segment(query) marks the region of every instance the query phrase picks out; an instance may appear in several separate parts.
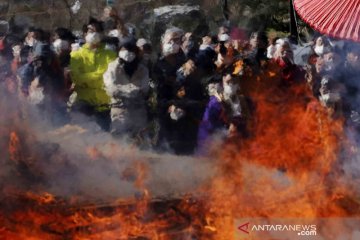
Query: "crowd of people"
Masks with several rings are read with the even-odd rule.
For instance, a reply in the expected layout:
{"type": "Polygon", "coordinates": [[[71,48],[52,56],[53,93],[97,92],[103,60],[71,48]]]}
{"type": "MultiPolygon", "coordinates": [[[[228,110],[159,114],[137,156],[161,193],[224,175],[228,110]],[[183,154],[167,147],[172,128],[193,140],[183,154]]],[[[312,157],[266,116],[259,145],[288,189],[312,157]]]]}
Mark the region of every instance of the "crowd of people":
{"type": "Polygon", "coordinates": [[[217,34],[200,37],[176,27],[168,28],[162,35],[159,53],[153,51],[155,45],[150,40],[138,37],[135,30],[125,24],[113,7],[106,7],[102,19],[91,18],[83,28],[82,35],[76,36],[70,29],[58,28],[53,32],[48,32],[38,28],[29,28],[24,37],[10,31],[0,38],[0,56],[1,80],[10,93],[17,95],[20,99],[36,106],[44,116],[56,125],[71,123],[71,114],[80,112],[94,119],[101,128],[116,137],[126,136],[140,145],[148,145],[159,151],[170,151],[180,155],[201,154],[207,152],[207,144],[215,138],[244,138],[248,136],[248,123],[254,109],[253,94],[262,89],[266,89],[269,84],[278,87],[286,87],[293,84],[303,84],[307,86],[311,95],[329,110],[330,117],[343,117],[356,128],[360,120],[358,100],[360,85],[357,79],[360,75],[360,48],[356,43],[334,41],[325,36],[318,35],[309,45],[311,51],[306,57],[306,66],[295,65],[294,51],[298,46],[287,38],[270,38],[263,32],[253,32],[248,40],[236,32],[240,29],[221,26],[217,34]],[[264,75],[268,76],[271,71],[276,73],[277,81],[260,81],[264,75]]]}

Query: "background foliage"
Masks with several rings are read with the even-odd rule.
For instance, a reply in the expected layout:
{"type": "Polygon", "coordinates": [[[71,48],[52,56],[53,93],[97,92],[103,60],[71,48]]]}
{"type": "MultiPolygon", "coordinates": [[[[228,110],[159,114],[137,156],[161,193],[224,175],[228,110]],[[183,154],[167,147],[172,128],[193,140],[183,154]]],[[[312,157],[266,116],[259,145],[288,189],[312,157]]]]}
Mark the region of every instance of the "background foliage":
{"type": "MultiPolygon", "coordinates": [[[[75,14],[71,11],[71,6],[73,6],[77,0],[0,0],[0,18],[8,20],[15,17],[24,17],[34,25],[40,26],[49,30],[57,26],[69,27],[73,29],[80,29],[82,24],[86,23],[89,16],[93,16],[97,17],[101,16],[102,10],[106,4],[106,0],[79,0],[82,4],[79,12],[75,14]]],[[[250,31],[259,29],[277,31],[284,33],[289,31],[289,0],[228,0],[228,4],[230,13],[230,20],[232,25],[236,25],[250,31]]],[[[205,14],[208,24],[213,31],[224,22],[222,7],[223,0],[115,0],[115,5],[120,12],[122,17],[128,22],[140,24],[146,14],[148,14],[151,10],[160,6],[179,4],[199,5],[205,14]]],[[[304,25],[300,23],[302,30],[304,25]]]]}

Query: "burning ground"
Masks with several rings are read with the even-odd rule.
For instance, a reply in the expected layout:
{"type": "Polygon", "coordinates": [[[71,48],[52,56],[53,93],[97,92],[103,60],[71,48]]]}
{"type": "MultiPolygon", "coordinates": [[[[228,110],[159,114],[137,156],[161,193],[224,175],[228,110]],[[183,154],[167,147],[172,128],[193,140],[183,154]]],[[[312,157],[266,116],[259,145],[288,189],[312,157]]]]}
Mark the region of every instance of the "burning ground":
{"type": "Polygon", "coordinates": [[[55,129],[49,127],[34,110],[17,102],[16,97],[2,92],[0,104],[2,114],[0,130],[1,164],[0,176],[1,180],[0,239],[172,239],[205,239],[228,240],[235,239],[236,219],[256,217],[270,218],[312,218],[320,227],[318,232],[325,239],[333,239],[333,232],[342,232],[346,239],[351,239],[357,229],[350,224],[339,224],[326,231],[317,219],[335,217],[358,217],[360,213],[360,196],[358,186],[358,156],[356,144],[346,134],[350,129],[343,129],[343,120],[331,118],[331,114],[309,95],[303,86],[295,85],[287,88],[272,88],[265,91],[254,93],[255,110],[250,125],[250,134],[247,138],[229,139],[223,143],[214,145],[211,158],[180,157],[141,151],[124,140],[113,139],[110,135],[99,130],[90,122],[82,126],[69,125],[55,129]]]}

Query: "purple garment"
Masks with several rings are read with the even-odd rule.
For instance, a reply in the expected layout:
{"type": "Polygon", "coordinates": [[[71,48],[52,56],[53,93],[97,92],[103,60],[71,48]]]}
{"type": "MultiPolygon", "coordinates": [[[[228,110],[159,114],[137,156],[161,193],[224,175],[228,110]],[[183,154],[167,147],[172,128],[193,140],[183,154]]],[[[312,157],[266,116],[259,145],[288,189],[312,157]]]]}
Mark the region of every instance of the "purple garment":
{"type": "Polygon", "coordinates": [[[204,113],[202,121],[199,127],[198,136],[198,147],[200,152],[203,152],[205,145],[205,144],[214,132],[220,129],[224,126],[224,122],[222,118],[222,104],[215,96],[211,96],[204,113]]]}

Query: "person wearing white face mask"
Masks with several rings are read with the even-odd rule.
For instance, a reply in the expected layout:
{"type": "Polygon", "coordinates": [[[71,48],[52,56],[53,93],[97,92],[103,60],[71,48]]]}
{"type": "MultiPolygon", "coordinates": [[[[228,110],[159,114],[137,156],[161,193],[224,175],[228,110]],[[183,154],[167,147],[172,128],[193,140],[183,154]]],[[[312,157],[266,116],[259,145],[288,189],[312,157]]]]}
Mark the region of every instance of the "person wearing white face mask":
{"type": "Polygon", "coordinates": [[[162,47],[161,48],[161,55],[156,62],[154,66],[152,74],[152,78],[156,84],[157,90],[157,106],[159,126],[158,139],[157,143],[158,150],[162,150],[168,136],[171,127],[168,118],[168,108],[165,103],[173,99],[173,89],[175,82],[176,84],[177,70],[186,62],[185,56],[182,50],[181,51],[182,38],[184,34],[184,30],[174,27],[173,27],[166,30],[161,40],[162,47]]]}
{"type": "Polygon", "coordinates": [[[314,48],[315,53],[319,56],[322,56],[324,52],[324,43],[322,37],[318,37],[316,40],[314,48]]]}
{"type": "Polygon", "coordinates": [[[155,64],[153,73],[154,75],[154,79],[157,84],[158,89],[157,90],[158,94],[158,98],[166,100],[170,100],[172,97],[172,87],[175,82],[176,78],[176,73],[178,69],[182,66],[185,61],[185,56],[180,46],[182,43],[182,37],[184,33],[180,28],[173,28],[167,29],[162,39],[162,55],[155,64]]]}
{"type": "Polygon", "coordinates": [[[313,47],[314,52],[319,56],[323,56],[326,52],[326,49],[330,47],[328,40],[327,42],[324,36],[320,36],[316,38],[315,45],[313,47]]]}
{"type": "Polygon", "coordinates": [[[238,97],[239,86],[234,80],[230,73],[225,73],[222,78],[223,82],[223,95],[224,101],[229,107],[229,112],[230,118],[237,117],[241,116],[242,112],[239,96],[238,97]]]}
{"type": "Polygon", "coordinates": [[[126,43],[121,47],[116,60],[110,63],[108,68],[104,75],[104,83],[106,92],[111,99],[111,132],[115,135],[129,134],[130,137],[136,137],[146,126],[147,120],[146,105],[146,101],[149,88],[149,73],[147,67],[140,63],[139,50],[135,43],[131,41],[126,43]]]}
{"type": "Polygon", "coordinates": [[[330,116],[334,117],[338,117],[342,115],[342,108],[343,110],[342,103],[342,92],[344,91],[344,87],[341,83],[336,81],[330,77],[328,76],[324,76],[321,80],[321,85],[319,91],[320,94],[319,99],[320,103],[329,111],[330,116]]]}
{"type": "Polygon", "coordinates": [[[109,130],[110,125],[109,106],[111,100],[104,89],[103,75],[108,68],[108,64],[116,58],[116,53],[110,50],[105,49],[105,44],[101,43],[103,29],[101,23],[93,19],[88,26],[88,30],[85,37],[86,43],[77,51],[71,52],[70,67],[70,72],[72,81],[75,86],[73,95],[69,99],[68,105],[71,109],[80,111],[90,116],[93,116],[102,129],[109,130]]]}
{"type": "Polygon", "coordinates": [[[220,132],[225,128],[226,122],[225,115],[226,117],[225,111],[224,98],[222,93],[221,80],[221,76],[215,76],[210,79],[208,86],[208,91],[209,99],[201,121],[199,127],[197,138],[198,143],[197,150],[197,155],[204,155],[208,154],[209,150],[209,144],[211,144],[214,139],[215,134],[220,132]]]}
{"type": "Polygon", "coordinates": [[[36,29],[32,28],[30,28],[25,38],[24,43],[25,46],[34,47],[34,46],[36,42],[35,35],[36,29]]]}
{"type": "Polygon", "coordinates": [[[163,49],[163,54],[164,56],[168,56],[171,55],[176,54],[178,53],[180,49],[180,45],[172,40],[168,42],[163,44],[162,51],[163,49]]]}
{"type": "Polygon", "coordinates": [[[96,32],[91,32],[87,33],[87,34],[85,38],[86,43],[87,43],[93,47],[94,47],[100,43],[101,41],[101,37],[100,33],[96,32]]]}
{"type": "Polygon", "coordinates": [[[163,37],[162,42],[162,53],[164,57],[165,57],[179,53],[179,51],[181,47],[182,41],[182,37],[184,33],[182,30],[174,27],[167,30],[166,31],[163,37]]]}

